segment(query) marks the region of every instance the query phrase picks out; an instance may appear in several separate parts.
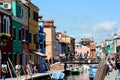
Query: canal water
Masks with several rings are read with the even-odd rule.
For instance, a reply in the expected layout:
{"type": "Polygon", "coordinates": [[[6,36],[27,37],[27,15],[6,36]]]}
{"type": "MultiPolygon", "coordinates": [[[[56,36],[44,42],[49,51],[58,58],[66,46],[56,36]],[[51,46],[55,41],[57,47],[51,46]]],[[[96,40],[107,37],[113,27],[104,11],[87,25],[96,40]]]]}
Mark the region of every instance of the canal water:
{"type": "MultiPolygon", "coordinates": [[[[63,73],[65,73],[65,76],[63,80],[89,80],[89,68],[88,68],[84,70],[78,74],[73,74],[69,71],[63,73]]],[[[51,76],[48,76],[46,77],[34,79],[35,80],[51,80],[50,77],[51,76]]]]}
{"type": "MultiPolygon", "coordinates": [[[[67,72],[68,73],[64,72],[66,73],[64,79],[62,80],[89,80],[89,71],[87,71],[77,74],[71,74],[67,72]]],[[[49,76],[47,77],[41,78],[37,78],[33,80],[51,80],[49,76]]]]}
{"type": "MultiPolygon", "coordinates": [[[[66,75],[63,80],[89,80],[89,72],[85,72],[87,73],[82,73],[74,75],[66,74],[66,75]]],[[[37,78],[33,80],[51,80],[50,77],[46,77],[42,78],[37,78]]]]}
{"type": "Polygon", "coordinates": [[[89,80],[89,71],[84,71],[86,72],[82,72],[78,74],[73,74],[75,75],[71,74],[67,75],[67,73],[64,79],[65,80],[89,80]]]}

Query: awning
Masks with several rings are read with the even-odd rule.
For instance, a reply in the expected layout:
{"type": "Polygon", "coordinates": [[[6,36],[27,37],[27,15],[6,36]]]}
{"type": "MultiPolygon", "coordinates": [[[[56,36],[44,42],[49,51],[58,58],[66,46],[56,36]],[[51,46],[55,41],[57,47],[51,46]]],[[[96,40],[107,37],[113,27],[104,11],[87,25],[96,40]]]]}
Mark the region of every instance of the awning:
{"type": "Polygon", "coordinates": [[[43,53],[35,51],[33,52],[36,54],[37,54],[43,58],[44,58],[48,57],[43,53]]]}

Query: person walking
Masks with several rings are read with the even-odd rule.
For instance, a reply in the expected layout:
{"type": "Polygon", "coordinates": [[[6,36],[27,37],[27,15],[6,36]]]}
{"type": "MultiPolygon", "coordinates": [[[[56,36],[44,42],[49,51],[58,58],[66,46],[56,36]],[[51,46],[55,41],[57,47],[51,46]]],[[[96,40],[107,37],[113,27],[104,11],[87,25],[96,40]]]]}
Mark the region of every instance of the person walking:
{"type": "Polygon", "coordinates": [[[34,65],[33,72],[34,73],[38,73],[38,70],[36,65],[34,65]]]}
{"type": "Polygon", "coordinates": [[[31,78],[33,80],[32,76],[33,72],[32,63],[30,60],[29,62],[26,66],[26,69],[27,73],[31,78]]]}
{"type": "Polygon", "coordinates": [[[15,71],[16,71],[18,77],[20,77],[21,68],[21,64],[20,66],[19,62],[17,62],[15,67],[15,71]]]}
{"type": "Polygon", "coordinates": [[[118,57],[115,62],[116,70],[116,76],[115,80],[120,79],[120,59],[118,57]]]}
{"type": "Polygon", "coordinates": [[[1,68],[2,66],[2,79],[4,79],[5,80],[5,79],[7,76],[8,71],[6,62],[5,61],[3,62],[1,68]]]}
{"type": "Polygon", "coordinates": [[[112,65],[110,57],[107,62],[108,68],[107,76],[108,75],[109,77],[109,73],[112,72],[112,65]]]}

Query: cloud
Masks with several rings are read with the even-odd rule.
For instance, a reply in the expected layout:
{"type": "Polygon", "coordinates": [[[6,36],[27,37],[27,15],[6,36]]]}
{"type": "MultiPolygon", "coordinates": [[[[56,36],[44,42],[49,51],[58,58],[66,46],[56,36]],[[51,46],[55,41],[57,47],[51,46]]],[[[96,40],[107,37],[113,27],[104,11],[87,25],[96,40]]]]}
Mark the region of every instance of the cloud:
{"type": "Polygon", "coordinates": [[[91,38],[92,36],[92,34],[90,33],[85,33],[80,36],[83,38],[91,38]]]}
{"type": "Polygon", "coordinates": [[[103,21],[105,22],[98,23],[93,26],[93,31],[96,31],[101,29],[104,30],[108,30],[112,29],[119,24],[118,23],[117,21],[111,21],[113,22],[107,21],[103,21]]]}

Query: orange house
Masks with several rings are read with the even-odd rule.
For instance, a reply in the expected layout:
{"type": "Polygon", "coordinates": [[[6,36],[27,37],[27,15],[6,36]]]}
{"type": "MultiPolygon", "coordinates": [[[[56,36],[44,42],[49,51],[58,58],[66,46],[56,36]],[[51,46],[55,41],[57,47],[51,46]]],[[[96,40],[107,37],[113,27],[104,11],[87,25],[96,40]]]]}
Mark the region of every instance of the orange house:
{"type": "Polygon", "coordinates": [[[90,43],[90,59],[95,59],[96,57],[96,47],[94,43],[94,40],[91,40],[90,43]]]}

